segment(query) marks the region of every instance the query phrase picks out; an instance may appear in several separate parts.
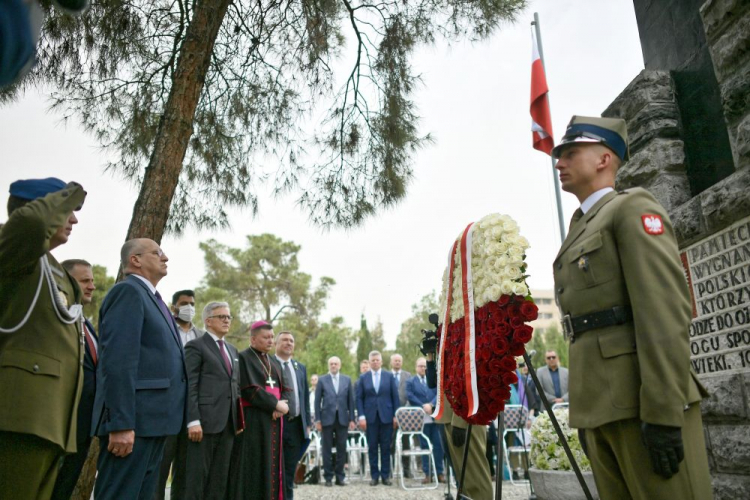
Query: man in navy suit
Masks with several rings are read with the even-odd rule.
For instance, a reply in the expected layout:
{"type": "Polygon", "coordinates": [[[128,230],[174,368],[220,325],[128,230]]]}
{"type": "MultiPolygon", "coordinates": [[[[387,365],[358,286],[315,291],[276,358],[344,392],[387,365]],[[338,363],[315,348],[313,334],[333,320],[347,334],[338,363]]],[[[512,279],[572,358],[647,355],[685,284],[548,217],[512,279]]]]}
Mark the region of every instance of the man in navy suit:
{"type": "Polygon", "coordinates": [[[390,478],[391,474],[390,453],[392,434],[397,425],[395,417],[395,412],[399,405],[398,389],[395,378],[390,372],[382,370],[382,357],[379,351],[372,351],[369,355],[370,371],[361,375],[357,385],[357,404],[360,428],[366,432],[371,473],[371,486],[377,486],[379,479],[387,486],[392,484],[390,478]],[[378,455],[380,455],[380,468],[378,462],[378,455]]]}
{"type": "MultiPolygon", "coordinates": [[[[59,470],[51,499],[56,500],[69,500],[72,495],[88,454],[91,441],[91,417],[96,390],[96,367],[98,360],[98,338],[94,329],[89,320],[85,318],[84,327],[85,349],[83,365],[83,387],[78,408],[77,423],[77,453],[66,455],[59,470]]],[[[82,305],[91,304],[93,292],[96,288],[91,263],[81,259],[70,259],[60,263],[77,282],[82,292],[82,305]]]]}
{"type": "Polygon", "coordinates": [[[332,461],[332,448],[335,439],[336,447],[336,458],[335,473],[337,486],[345,486],[346,445],[349,430],[355,430],[354,388],[349,377],[340,373],[341,363],[340,359],[335,356],[328,359],[329,373],[319,378],[315,393],[315,403],[316,427],[318,431],[322,433],[322,447],[325,484],[331,487],[334,474],[334,467],[332,461]]]}
{"type": "Polygon", "coordinates": [[[97,500],[120,499],[151,499],[156,487],[166,436],[177,434],[186,423],[186,408],[187,376],[182,345],[172,315],[156,289],[158,283],[167,273],[167,256],[155,241],[146,238],[129,240],[121,248],[121,261],[126,278],[111,288],[100,308],[100,353],[97,371],[97,390],[92,420],[93,432],[101,438],[95,496],[97,500]]]}
{"type": "MultiPolygon", "coordinates": [[[[430,416],[435,409],[437,388],[429,388],[426,381],[427,360],[421,356],[416,363],[416,376],[411,377],[407,383],[406,392],[409,405],[422,407],[426,414],[423,431],[432,444],[436,470],[439,482],[444,482],[444,468],[443,464],[444,454],[440,434],[440,424],[434,422],[434,419],[430,416]]],[[[426,476],[423,482],[426,484],[431,482],[431,472],[429,468],[429,460],[427,456],[422,456],[422,463],[423,470],[426,476]]],[[[426,448],[427,444],[426,440],[420,437],[421,447],[426,448]]]]}
{"type": "Polygon", "coordinates": [[[292,359],[295,343],[293,334],[287,330],[278,334],[276,341],[276,357],[281,365],[285,384],[293,390],[288,393],[287,402],[290,410],[284,415],[283,438],[283,454],[285,479],[284,483],[284,500],[293,500],[294,477],[297,465],[309,441],[309,425],[310,421],[309,394],[306,367],[302,364],[292,359]]]}

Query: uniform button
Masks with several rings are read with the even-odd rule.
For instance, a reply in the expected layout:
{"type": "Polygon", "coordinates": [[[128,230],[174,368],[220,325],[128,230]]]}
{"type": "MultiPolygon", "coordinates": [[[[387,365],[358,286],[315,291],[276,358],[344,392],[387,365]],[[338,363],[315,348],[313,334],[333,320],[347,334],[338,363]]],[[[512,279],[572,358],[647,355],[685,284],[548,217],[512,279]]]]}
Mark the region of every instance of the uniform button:
{"type": "Polygon", "coordinates": [[[557,293],[559,294],[562,294],[564,291],[564,287],[560,287],[557,289],[557,293]]]}
{"type": "Polygon", "coordinates": [[[36,372],[38,372],[40,369],[38,364],[35,364],[33,367],[33,371],[36,372]]]}
{"type": "Polygon", "coordinates": [[[556,264],[556,268],[559,270],[563,269],[562,268],[562,264],[563,263],[559,262],[556,264]]]}

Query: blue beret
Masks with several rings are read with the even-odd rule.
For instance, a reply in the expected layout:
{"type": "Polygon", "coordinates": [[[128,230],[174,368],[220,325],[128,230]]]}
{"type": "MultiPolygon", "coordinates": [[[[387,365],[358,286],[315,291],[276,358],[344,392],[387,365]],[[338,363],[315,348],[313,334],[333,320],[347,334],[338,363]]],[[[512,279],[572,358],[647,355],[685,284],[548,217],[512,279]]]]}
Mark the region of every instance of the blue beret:
{"type": "Polygon", "coordinates": [[[50,193],[59,191],[66,187],[66,183],[58,178],[51,177],[43,179],[35,179],[19,180],[12,183],[9,191],[12,196],[22,199],[31,201],[45,196],[50,193]]]}

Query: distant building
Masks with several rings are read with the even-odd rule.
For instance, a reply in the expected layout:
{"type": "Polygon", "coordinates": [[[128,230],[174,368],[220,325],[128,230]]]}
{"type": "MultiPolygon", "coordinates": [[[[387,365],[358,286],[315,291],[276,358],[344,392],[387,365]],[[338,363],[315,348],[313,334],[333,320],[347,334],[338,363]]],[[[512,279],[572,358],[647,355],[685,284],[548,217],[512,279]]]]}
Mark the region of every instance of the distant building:
{"type": "Polygon", "coordinates": [[[543,333],[554,326],[558,332],[562,332],[560,313],[554,298],[554,291],[551,289],[540,290],[542,289],[532,289],[531,294],[539,310],[538,318],[529,324],[534,328],[535,333],[543,333]]]}

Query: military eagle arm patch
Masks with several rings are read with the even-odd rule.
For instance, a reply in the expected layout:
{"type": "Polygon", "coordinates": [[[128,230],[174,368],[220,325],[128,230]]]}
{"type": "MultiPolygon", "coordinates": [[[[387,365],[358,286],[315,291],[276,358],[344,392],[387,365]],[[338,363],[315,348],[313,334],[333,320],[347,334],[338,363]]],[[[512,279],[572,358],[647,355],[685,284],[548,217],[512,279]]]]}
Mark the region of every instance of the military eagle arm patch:
{"type": "Polygon", "coordinates": [[[664,225],[661,216],[656,214],[644,214],[641,216],[643,227],[646,233],[652,235],[658,235],[663,234],[664,230],[664,225]]]}

